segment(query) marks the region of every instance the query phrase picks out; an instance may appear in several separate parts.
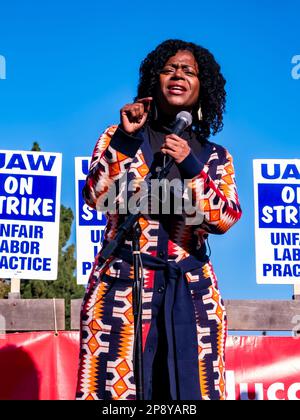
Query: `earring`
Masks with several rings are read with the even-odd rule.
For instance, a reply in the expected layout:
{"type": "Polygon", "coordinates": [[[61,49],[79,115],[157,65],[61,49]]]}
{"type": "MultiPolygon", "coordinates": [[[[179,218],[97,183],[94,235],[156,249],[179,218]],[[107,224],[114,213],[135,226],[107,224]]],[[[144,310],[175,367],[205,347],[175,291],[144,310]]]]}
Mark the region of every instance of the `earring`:
{"type": "Polygon", "coordinates": [[[200,106],[197,113],[198,117],[198,119],[200,122],[203,118],[203,116],[201,106],[200,106]]]}

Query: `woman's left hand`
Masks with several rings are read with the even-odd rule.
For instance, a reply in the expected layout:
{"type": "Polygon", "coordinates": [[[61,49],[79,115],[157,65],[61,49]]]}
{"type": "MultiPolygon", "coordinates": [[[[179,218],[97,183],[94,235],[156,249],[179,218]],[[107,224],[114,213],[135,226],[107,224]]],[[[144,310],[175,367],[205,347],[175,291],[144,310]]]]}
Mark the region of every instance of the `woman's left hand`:
{"type": "Polygon", "coordinates": [[[189,154],[191,150],[189,146],[187,141],[174,134],[170,134],[165,137],[165,141],[162,146],[161,148],[161,152],[165,154],[167,154],[171,156],[177,164],[182,162],[189,154]]]}

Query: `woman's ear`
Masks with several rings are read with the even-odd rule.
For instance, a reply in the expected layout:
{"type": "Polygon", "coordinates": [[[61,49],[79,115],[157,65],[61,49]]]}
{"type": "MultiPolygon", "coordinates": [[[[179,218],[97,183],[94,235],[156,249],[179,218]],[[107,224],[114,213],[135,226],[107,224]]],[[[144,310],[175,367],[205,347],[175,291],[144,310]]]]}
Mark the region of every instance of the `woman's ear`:
{"type": "Polygon", "coordinates": [[[198,111],[197,112],[198,120],[201,121],[202,121],[203,117],[201,105],[200,104],[198,111]]]}

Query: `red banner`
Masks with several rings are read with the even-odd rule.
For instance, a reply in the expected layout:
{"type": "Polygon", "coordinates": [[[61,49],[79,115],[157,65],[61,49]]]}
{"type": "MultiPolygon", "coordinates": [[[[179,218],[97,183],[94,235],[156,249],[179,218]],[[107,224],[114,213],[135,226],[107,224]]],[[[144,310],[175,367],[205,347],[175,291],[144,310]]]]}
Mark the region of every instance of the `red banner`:
{"type": "Polygon", "coordinates": [[[53,333],[49,332],[42,333],[36,332],[30,333],[18,333],[14,334],[0,335],[0,400],[13,400],[17,399],[26,400],[57,400],[74,399],[76,385],[76,381],[78,362],[78,352],[79,332],[60,332],[57,336],[53,333]]]}
{"type": "MultiPolygon", "coordinates": [[[[59,400],[74,399],[78,364],[79,332],[60,332],[57,336],[49,331],[44,333],[23,333],[0,335],[0,400],[59,400]]],[[[229,400],[247,399],[273,400],[277,399],[288,400],[300,400],[300,339],[289,337],[229,337],[227,343],[226,363],[227,371],[227,392],[229,400]]]]}
{"type": "Polygon", "coordinates": [[[254,399],[263,400],[300,400],[300,339],[292,337],[229,337],[227,342],[226,363],[227,379],[226,384],[227,394],[227,398],[233,400],[237,399],[242,400],[254,399]]]}

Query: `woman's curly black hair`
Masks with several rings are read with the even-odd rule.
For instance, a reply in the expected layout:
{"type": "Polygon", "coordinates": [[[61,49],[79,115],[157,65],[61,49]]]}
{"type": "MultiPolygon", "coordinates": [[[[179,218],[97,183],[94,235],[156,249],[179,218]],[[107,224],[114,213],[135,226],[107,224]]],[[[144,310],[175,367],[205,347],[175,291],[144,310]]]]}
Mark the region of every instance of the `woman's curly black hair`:
{"type": "MultiPolygon", "coordinates": [[[[180,50],[188,50],[193,54],[198,64],[199,69],[200,91],[199,103],[193,113],[193,126],[202,141],[207,141],[211,134],[214,135],[222,130],[223,126],[223,114],[225,110],[226,101],[225,80],[221,72],[220,66],[216,61],[213,55],[206,49],[193,43],[175,39],[171,39],[163,42],[154,50],[148,54],[146,58],[142,61],[140,68],[140,76],[137,95],[135,99],[147,97],[151,96],[155,99],[158,82],[160,73],[168,59],[173,56],[180,50]],[[202,119],[201,122],[198,117],[198,110],[201,105],[202,119]]],[[[152,117],[150,112],[149,119],[152,117]]]]}

